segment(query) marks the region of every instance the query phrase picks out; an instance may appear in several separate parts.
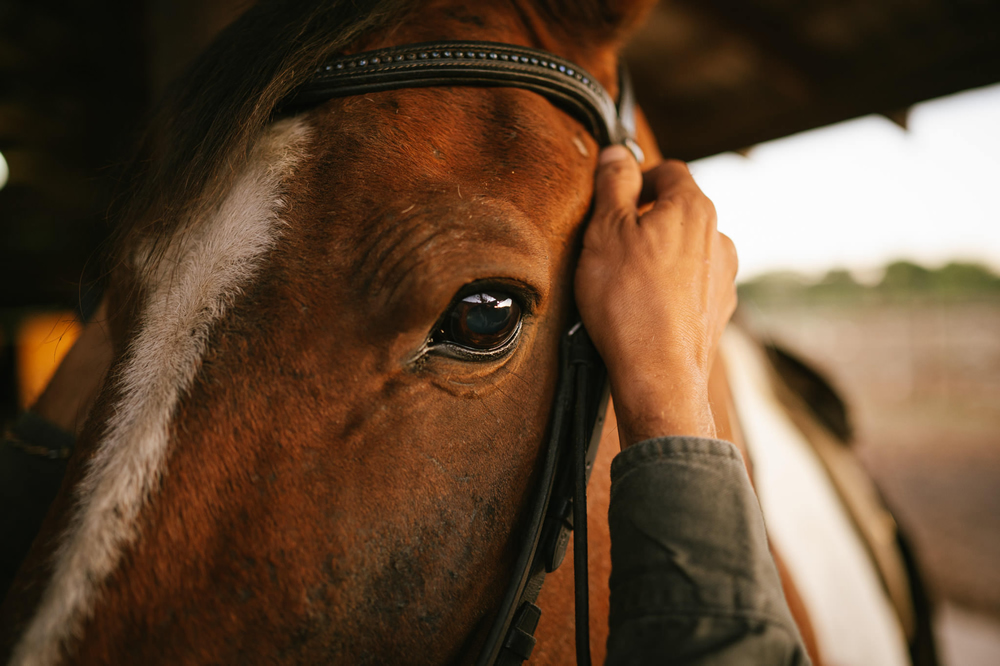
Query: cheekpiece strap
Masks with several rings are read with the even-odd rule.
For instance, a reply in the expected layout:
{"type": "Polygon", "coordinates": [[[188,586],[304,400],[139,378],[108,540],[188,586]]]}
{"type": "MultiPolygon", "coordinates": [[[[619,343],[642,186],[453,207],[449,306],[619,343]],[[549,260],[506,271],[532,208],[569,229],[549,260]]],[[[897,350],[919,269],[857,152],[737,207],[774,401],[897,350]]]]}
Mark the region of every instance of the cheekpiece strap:
{"type": "Polygon", "coordinates": [[[631,88],[626,74],[622,80],[621,104],[617,106],[602,86],[589,74],[573,63],[545,51],[500,43],[467,41],[444,41],[385,48],[334,58],[317,68],[313,77],[300,87],[282,106],[282,110],[293,111],[337,97],[346,97],[365,93],[419,87],[471,86],[478,87],[515,87],[530,90],[542,95],[583,123],[602,147],[618,143],[634,142],[635,122],[631,88]]]}

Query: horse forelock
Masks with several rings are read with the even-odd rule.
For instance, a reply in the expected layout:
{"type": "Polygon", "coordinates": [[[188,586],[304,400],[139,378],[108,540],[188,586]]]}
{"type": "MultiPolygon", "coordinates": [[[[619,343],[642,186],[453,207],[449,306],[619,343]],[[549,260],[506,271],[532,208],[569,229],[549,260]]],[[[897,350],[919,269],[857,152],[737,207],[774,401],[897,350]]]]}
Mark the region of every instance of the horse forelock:
{"type": "Polygon", "coordinates": [[[11,664],[40,666],[57,663],[68,640],[78,637],[99,596],[101,584],[114,571],[126,547],[138,537],[138,516],[166,468],[170,423],[178,401],[191,386],[199,370],[211,330],[242,291],[250,285],[282,231],[283,182],[302,160],[310,131],[302,118],[278,121],[263,134],[220,205],[199,207],[164,239],[159,239],[155,253],[149,240],[136,247],[134,259],[144,298],[135,329],[116,379],[119,398],[75,494],[76,508],[55,552],[52,576],[31,622],[16,647],[11,664]]]}

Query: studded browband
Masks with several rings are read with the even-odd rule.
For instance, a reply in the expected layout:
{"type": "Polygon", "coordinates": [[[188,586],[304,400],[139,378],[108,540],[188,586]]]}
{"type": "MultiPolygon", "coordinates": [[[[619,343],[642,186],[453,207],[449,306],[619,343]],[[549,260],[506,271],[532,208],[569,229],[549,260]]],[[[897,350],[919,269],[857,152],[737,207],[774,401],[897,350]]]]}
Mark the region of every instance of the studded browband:
{"type": "Polygon", "coordinates": [[[617,105],[599,83],[589,74],[573,63],[550,53],[532,48],[489,42],[446,41],[422,43],[381,49],[334,58],[316,69],[314,75],[284,102],[281,110],[292,111],[320,103],[329,99],[382,91],[421,87],[471,86],[476,87],[514,87],[530,90],[543,96],[582,122],[602,147],[614,144],[625,144],[642,162],[642,155],[635,141],[635,104],[630,80],[623,67],[619,73],[620,97],[617,105]]]}
{"type": "MultiPolygon", "coordinates": [[[[546,575],[562,563],[572,531],[574,546],[574,571],[577,663],[590,665],[585,489],[596,455],[609,394],[604,365],[581,324],[577,323],[562,337],[559,377],[550,424],[548,441],[541,454],[537,486],[527,510],[525,531],[514,562],[514,572],[476,662],[478,666],[517,666],[530,657],[535,643],[534,634],[541,612],[535,603],[546,575]]],[[[295,112],[329,99],[397,89],[458,86],[523,88],[540,94],[584,124],[600,145],[623,144],[642,162],[644,156],[635,141],[635,107],[631,83],[623,67],[619,72],[620,97],[617,106],[602,86],[576,64],[544,51],[510,44],[448,41],[398,46],[337,57],[326,62],[279,107],[281,112],[295,112]]]]}

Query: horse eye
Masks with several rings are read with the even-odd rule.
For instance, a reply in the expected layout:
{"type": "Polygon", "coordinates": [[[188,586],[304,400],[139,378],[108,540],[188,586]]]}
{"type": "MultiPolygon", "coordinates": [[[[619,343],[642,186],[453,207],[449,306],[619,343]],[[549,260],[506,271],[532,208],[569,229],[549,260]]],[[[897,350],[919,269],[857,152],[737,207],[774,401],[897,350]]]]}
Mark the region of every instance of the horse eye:
{"type": "Polygon", "coordinates": [[[513,297],[501,292],[481,292],[466,296],[457,302],[445,316],[442,327],[437,337],[439,342],[448,342],[474,351],[491,351],[502,347],[514,337],[518,330],[521,319],[521,307],[513,297]]]}

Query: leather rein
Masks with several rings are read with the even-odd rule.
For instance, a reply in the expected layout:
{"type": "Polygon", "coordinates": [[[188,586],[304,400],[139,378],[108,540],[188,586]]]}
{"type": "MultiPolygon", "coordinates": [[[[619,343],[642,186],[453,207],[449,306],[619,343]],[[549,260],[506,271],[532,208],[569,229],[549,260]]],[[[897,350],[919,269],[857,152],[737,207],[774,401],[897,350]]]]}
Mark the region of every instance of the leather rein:
{"type": "MultiPolygon", "coordinates": [[[[577,664],[590,665],[586,487],[596,455],[609,395],[605,367],[579,321],[564,334],[561,345],[559,377],[547,444],[544,450],[538,484],[527,515],[528,524],[519,549],[513,575],[477,661],[477,666],[516,666],[529,658],[536,642],[534,634],[542,611],[535,604],[546,574],[555,570],[562,563],[572,531],[574,544],[575,621],[577,664]]],[[[421,87],[458,86],[523,88],[538,93],[583,123],[601,146],[624,144],[642,161],[642,153],[635,141],[635,106],[630,80],[624,68],[620,69],[620,95],[617,105],[595,79],[572,62],[544,51],[502,43],[445,41],[405,45],[336,57],[317,68],[312,77],[288,98],[280,110],[293,112],[331,99],[373,92],[421,87]]]]}

